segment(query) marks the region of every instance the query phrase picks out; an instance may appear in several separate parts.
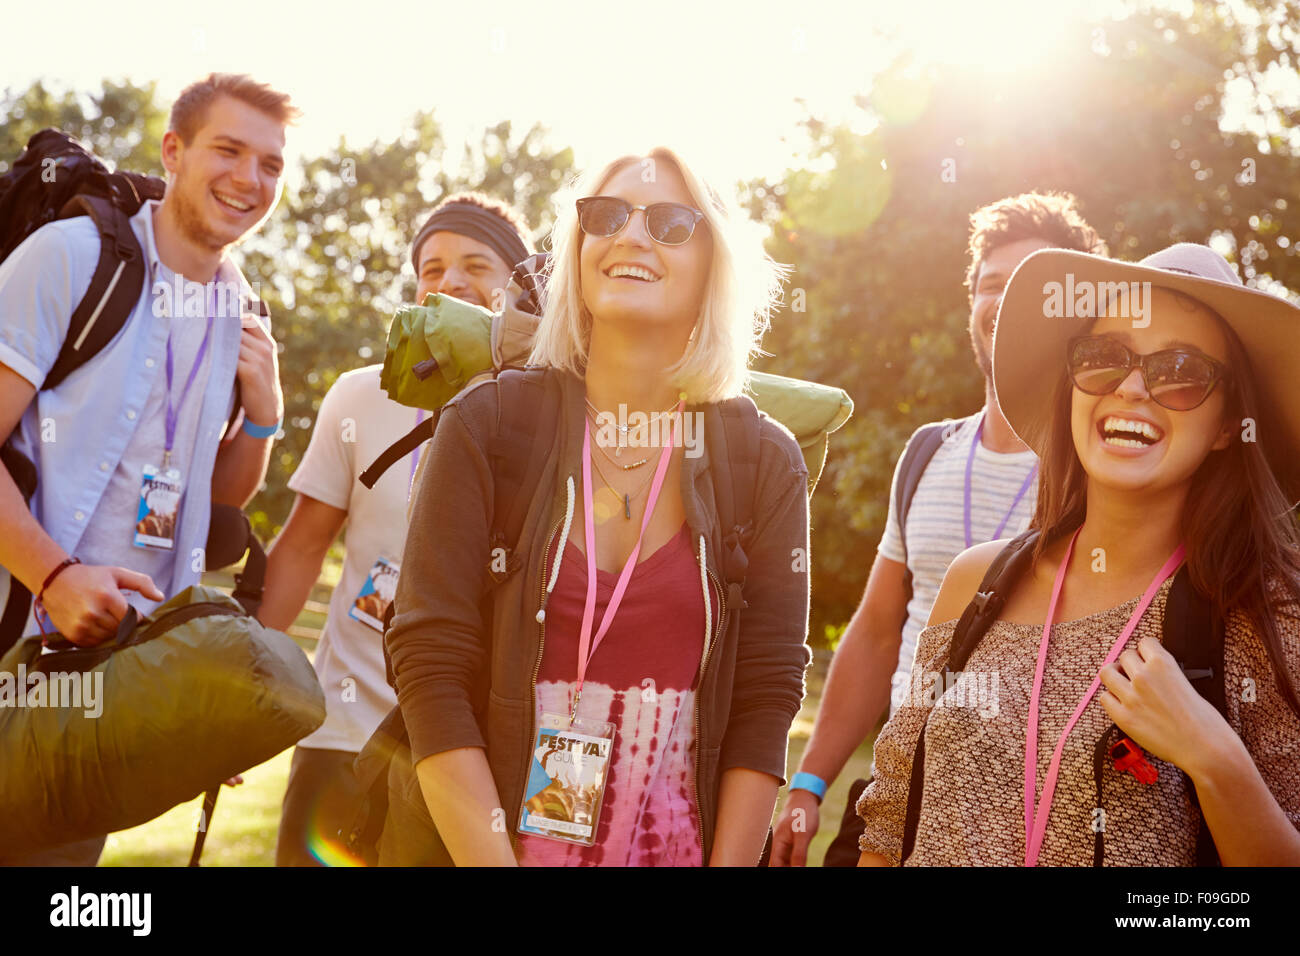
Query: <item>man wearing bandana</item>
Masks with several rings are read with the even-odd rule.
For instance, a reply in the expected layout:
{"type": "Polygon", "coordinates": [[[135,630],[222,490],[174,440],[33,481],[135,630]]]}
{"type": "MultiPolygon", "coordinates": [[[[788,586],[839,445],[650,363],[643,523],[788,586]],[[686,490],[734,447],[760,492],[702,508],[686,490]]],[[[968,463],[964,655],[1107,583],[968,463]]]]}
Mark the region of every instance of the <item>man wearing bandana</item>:
{"type": "MultiPolygon", "coordinates": [[[[428,414],[393,402],[379,387],[380,364],[342,374],[323,400],[307,452],[288,485],[297,493],[289,518],[269,552],[265,597],[259,618],[267,626],[285,631],[301,612],[321,572],[324,557],[346,522],[344,565],[316,651],[315,666],[326,697],[327,717],[322,727],[299,743],[293,755],[275,857],[277,866],[312,866],[345,863],[340,830],[349,826],[360,796],[351,767],[358,753],[397,699],[386,681],[382,645],[382,622],[399,569],[407,524],[405,509],[420,450],[390,468],[369,491],[358,477],[384,451],[428,414]]],[[[514,266],[529,256],[526,224],[511,208],[481,193],[461,193],[444,199],[418,232],[411,250],[417,277],[417,304],[431,293],[441,293],[490,309],[498,308],[514,266]]]]}

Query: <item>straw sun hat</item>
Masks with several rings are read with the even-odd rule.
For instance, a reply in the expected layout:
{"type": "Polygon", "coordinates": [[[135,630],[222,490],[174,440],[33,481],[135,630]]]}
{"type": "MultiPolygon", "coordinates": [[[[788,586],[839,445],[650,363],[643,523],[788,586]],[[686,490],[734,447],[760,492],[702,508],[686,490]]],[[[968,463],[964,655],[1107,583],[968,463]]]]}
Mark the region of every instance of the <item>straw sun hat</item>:
{"type": "MultiPolygon", "coordinates": [[[[1227,261],[1208,246],[1180,242],[1133,264],[1060,248],[1039,250],[1023,260],[1007,284],[996,321],[993,350],[993,383],[1002,412],[1019,438],[1041,456],[1052,420],[1051,396],[1064,366],[1068,339],[1084,333],[1098,311],[1094,301],[1100,296],[1127,305],[1119,291],[1161,287],[1182,293],[1217,312],[1238,336],[1250,363],[1249,370],[1233,369],[1233,374],[1251,376],[1276,433],[1258,437],[1283,491],[1294,502],[1300,498],[1300,309],[1279,297],[1245,287],[1227,261]]],[[[1134,317],[1141,306],[1129,297],[1134,317]]]]}

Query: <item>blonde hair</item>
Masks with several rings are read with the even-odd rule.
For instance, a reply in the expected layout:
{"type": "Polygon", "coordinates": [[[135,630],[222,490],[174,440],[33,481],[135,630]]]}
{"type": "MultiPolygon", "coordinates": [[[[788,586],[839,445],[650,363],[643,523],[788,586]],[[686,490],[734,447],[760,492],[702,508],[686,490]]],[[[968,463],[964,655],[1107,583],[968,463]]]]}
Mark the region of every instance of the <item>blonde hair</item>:
{"type": "Polygon", "coordinates": [[[561,368],[581,377],[585,376],[592,320],[582,301],[580,285],[580,254],[583,237],[573,200],[598,193],[613,175],[630,165],[647,161],[669,163],[679,172],[695,205],[702,211],[713,238],[712,261],[698,319],[682,358],[665,371],[674,387],[683,390],[691,403],[713,403],[740,395],[746,385],[750,360],[761,352],[759,341],[781,296],[781,285],[789,268],[778,264],[764,251],[760,231],[738,213],[720,192],[698,177],[673,151],[659,146],[644,156],[621,156],[594,173],[581,176],[562,193],[552,236],[552,254],[545,306],[528,364],[561,368]]]}

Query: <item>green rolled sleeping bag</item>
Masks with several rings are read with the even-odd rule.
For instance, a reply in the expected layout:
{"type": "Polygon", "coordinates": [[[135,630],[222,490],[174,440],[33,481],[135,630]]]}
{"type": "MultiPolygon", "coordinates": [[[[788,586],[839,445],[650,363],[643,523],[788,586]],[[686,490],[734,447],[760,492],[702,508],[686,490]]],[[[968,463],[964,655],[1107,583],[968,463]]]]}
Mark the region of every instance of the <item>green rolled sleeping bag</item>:
{"type": "Polygon", "coordinates": [[[233,599],[215,588],[193,586],[168,601],[143,620],[130,609],[113,641],[96,647],[77,647],[58,640],[52,653],[43,653],[40,635],[23,638],[0,661],[0,856],[24,853],[137,826],[285,750],[320,726],[325,719],[325,701],[317,677],[304,652],[285,634],[263,627],[233,599]]]}
{"type": "MultiPolygon", "coordinates": [[[[443,294],[429,294],[422,305],[404,307],[394,314],[379,384],[399,404],[435,411],[479,376],[506,367],[523,367],[539,317],[512,306],[498,314],[443,294]]],[[[808,467],[810,491],[815,487],[826,458],[830,434],[840,428],[852,414],[853,402],[844,389],[761,372],[750,372],[748,391],[758,408],[790,430],[799,443],[808,467]]],[[[512,284],[510,300],[521,291],[512,284]]]]}

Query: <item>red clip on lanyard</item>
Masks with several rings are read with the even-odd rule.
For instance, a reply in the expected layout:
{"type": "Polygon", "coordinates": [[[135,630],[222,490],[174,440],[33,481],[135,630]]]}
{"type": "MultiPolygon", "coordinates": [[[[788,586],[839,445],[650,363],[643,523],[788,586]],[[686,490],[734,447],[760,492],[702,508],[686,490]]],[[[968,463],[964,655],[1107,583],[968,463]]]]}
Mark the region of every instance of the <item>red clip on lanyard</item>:
{"type": "Polygon", "coordinates": [[[1132,774],[1141,784],[1152,784],[1158,781],[1158,770],[1148,762],[1142,749],[1126,736],[1121,738],[1108,750],[1116,771],[1132,774]]]}
{"type": "MultiPolygon", "coordinates": [[[[574,719],[589,662],[611,625],[639,558],[645,531],[650,521],[662,487],[675,442],[679,417],[675,415],[668,445],[662,450],[650,491],[638,539],[621,573],[594,638],[592,634],[595,608],[597,576],[595,560],[594,520],[592,498],[590,434],[589,423],[584,422],[583,467],[583,481],[585,528],[584,533],[587,563],[587,589],[579,642],[577,679],[570,720],[574,719]]],[[[676,411],[680,413],[684,404],[684,398],[678,404],[676,411]]]]}
{"type": "MultiPolygon", "coordinates": [[[[1025,757],[1025,825],[1026,839],[1025,866],[1035,866],[1046,829],[1065,741],[1100,685],[1100,676],[1095,677],[1058,739],[1044,783],[1042,796],[1036,811],[1034,799],[1037,786],[1038,723],[1039,701],[1051,631],[1066,572],[1081,528],[1073,536],[1057,572],[1052,595],[1043,629],[1029,708],[1025,757]]],[[[1154,577],[1104,661],[1103,666],[1115,661],[1160,587],[1182,562],[1185,555],[1185,547],[1180,544],[1154,577]]]]}

